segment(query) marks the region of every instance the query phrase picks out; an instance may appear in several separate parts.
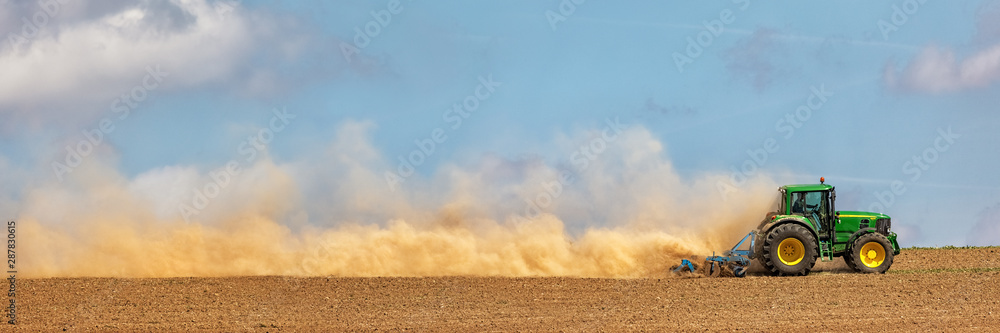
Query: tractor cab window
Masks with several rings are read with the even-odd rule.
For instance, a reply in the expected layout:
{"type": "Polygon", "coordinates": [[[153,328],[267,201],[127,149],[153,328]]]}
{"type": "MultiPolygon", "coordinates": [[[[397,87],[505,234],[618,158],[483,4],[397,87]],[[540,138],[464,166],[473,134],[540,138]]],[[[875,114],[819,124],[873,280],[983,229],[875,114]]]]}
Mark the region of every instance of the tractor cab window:
{"type": "Polygon", "coordinates": [[[805,205],[806,211],[810,213],[814,212],[818,213],[821,209],[826,207],[823,205],[824,197],[824,192],[805,192],[805,205]]]}
{"type": "Polygon", "coordinates": [[[825,220],[828,211],[827,202],[827,192],[823,191],[817,191],[813,192],[800,192],[792,194],[792,206],[791,213],[803,216],[815,222],[822,230],[822,225],[825,220]]]}
{"type": "Polygon", "coordinates": [[[805,197],[805,192],[792,193],[791,214],[796,214],[805,216],[805,208],[806,204],[805,197]]]}
{"type": "Polygon", "coordinates": [[[805,216],[808,217],[820,226],[822,230],[822,220],[824,222],[828,211],[827,202],[827,196],[825,191],[819,191],[815,192],[805,192],[805,216]]]}

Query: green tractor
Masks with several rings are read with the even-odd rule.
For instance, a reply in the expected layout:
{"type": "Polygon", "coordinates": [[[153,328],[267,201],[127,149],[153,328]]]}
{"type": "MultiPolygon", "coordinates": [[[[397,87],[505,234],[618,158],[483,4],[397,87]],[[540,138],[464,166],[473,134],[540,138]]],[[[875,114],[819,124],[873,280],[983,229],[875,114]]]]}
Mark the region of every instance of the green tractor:
{"type": "Polygon", "coordinates": [[[891,218],[885,214],[856,211],[836,211],[835,206],[836,194],[834,186],[824,184],[825,179],[821,178],[820,184],[800,185],[787,185],[779,188],[779,197],[775,209],[767,215],[757,228],[755,244],[749,259],[756,259],[765,269],[776,275],[807,275],[819,258],[824,261],[831,261],[836,257],[843,257],[848,266],[857,272],[872,273],[885,273],[900,250],[895,233],[890,231],[891,218]]]}
{"type": "MultiPolygon", "coordinates": [[[[710,276],[719,276],[721,271],[731,271],[735,277],[744,277],[754,258],[772,275],[807,275],[814,266],[818,258],[824,261],[831,261],[836,257],[843,257],[848,266],[857,272],[872,273],[885,273],[892,264],[894,256],[900,253],[896,234],[890,231],[891,218],[885,214],[856,211],[836,211],[835,206],[836,194],[833,186],[825,184],[822,177],[819,184],[797,185],[787,185],[779,188],[779,195],[773,208],[755,230],[746,235],[738,244],[720,256],[714,255],[706,258],[704,272],[710,276]],[[749,240],[748,249],[740,249],[749,240]]],[[[696,265],[685,259],[679,266],[675,266],[673,272],[696,271],[696,265]]]]}

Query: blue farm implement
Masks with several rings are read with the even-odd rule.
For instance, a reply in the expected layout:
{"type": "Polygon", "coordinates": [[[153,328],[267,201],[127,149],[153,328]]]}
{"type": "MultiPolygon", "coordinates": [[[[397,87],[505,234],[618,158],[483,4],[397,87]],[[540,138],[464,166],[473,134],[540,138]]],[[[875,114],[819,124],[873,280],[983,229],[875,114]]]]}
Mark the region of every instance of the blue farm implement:
{"type": "MultiPolygon", "coordinates": [[[[722,275],[722,271],[728,271],[737,277],[744,277],[751,264],[751,261],[756,240],[756,232],[753,231],[748,234],[730,250],[726,250],[722,255],[713,255],[705,259],[705,270],[703,273],[709,276],[716,277],[722,275]],[[749,247],[746,251],[738,249],[743,246],[749,239],[749,247]]],[[[671,272],[678,273],[686,271],[691,272],[696,272],[697,268],[689,259],[683,259],[681,265],[674,268],[671,272]]]]}

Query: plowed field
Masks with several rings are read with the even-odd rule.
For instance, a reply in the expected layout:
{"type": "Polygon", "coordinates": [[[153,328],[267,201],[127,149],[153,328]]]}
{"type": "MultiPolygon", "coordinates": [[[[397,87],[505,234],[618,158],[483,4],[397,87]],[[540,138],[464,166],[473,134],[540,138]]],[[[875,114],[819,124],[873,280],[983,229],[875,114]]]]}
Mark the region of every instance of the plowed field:
{"type": "Polygon", "coordinates": [[[954,249],[946,250],[903,250],[887,275],[850,274],[842,262],[822,263],[807,277],[750,276],[743,278],[656,277],[643,279],[531,278],[489,277],[351,278],[240,277],[137,279],[109,278],[55,278],[19,280],[17,310],[20,330],[179,331],[381,331],[385,330],[484,331],[540,330],[549,331],[702,331],[706,330],[791,331],[996,331],[1000,326],[1000,249],[954,249]]]}

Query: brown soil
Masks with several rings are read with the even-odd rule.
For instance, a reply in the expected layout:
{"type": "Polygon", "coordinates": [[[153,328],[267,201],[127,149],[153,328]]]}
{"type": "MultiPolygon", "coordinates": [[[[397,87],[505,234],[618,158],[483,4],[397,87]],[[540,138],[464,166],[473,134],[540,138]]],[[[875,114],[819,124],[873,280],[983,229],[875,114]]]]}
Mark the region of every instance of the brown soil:
{"type": "Polygon", "coordinates": [[[952,331],[986,331],[1000,327],[1000,249],[908,250],[899,255],[888,275],[849,274],[842,262],[822,263],[807,277],[749,276],[745,278],[698,278],[694,276],[632,279],[465,277],[376,278],[342,278],[244,277],[137,279],[107,278],[55,278],[19,280],[17,306],[20,330],[181,331],[339,331],[346,330],[545,331],[695,331],[743,330],[756,331],[952,331]]]}

